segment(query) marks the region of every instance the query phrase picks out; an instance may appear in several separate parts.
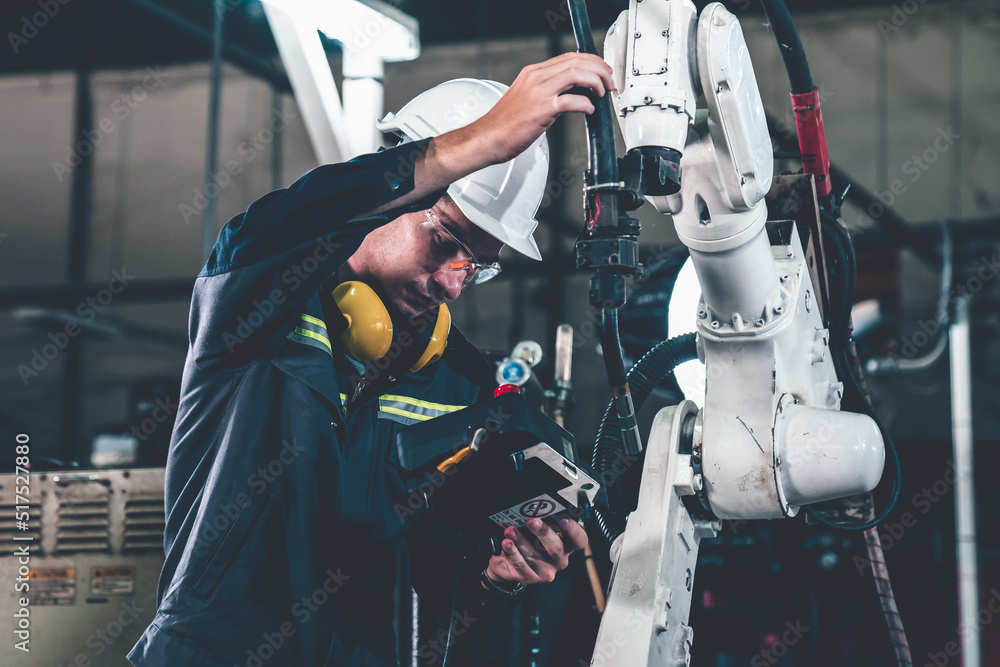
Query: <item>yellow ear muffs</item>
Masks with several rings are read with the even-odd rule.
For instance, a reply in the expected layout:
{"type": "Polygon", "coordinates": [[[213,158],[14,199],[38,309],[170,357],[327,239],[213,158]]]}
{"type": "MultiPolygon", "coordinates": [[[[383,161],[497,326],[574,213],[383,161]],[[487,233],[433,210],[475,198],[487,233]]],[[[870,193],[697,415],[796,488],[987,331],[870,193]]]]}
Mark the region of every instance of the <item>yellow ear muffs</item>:
{"type": "Polygon", "coordinates": [[[392,342],[393,334],[393,325],[389,314],[383,303],[369,285],[359,281],[346,281],[333,289],[332,295],[337,306],[346,321],[347,327],[340,335],[340,339],[347,352],[358,361],[367,362],[379,359],[386,355],[392,342]]]}
{"type": "Polygon", "coordinates": [[[447,340],[451,325],[450,313],[447,304],[442,303],[438,309],[438,314],[427,346],[414,365],[410,368],[410,372],[417,372],[422,368],[439,360],[443,354],[447,344],[447,340]]]}
{"type": "MultiPolygon", "coordinates": [[[[361,281],[348,281],[340,284],[332,290],[332,297],[344,320],[346,328],[340,335],[340,341],[349,355],[360,362],[366,363],[379,360],[388,354],[393,345],[394,328],[390,314],[381,300],[371,287],[361,281]]],[[[451,325],[450,312],[446,304],[440,304],[436,317],[431,313],[426,314],[426,318],[434,317],[433,328],[428,332],[425,324],[413,341],[416,345],[423,345],[423,349],[415,363],[409,368],[410,372],[416,372],[440,359],[446,348],[451,325]]],[[[402,354],[397,350],[393,357],[401,356],[400,362],[411,359],[419,348],[414,347],[402,354]]]]}

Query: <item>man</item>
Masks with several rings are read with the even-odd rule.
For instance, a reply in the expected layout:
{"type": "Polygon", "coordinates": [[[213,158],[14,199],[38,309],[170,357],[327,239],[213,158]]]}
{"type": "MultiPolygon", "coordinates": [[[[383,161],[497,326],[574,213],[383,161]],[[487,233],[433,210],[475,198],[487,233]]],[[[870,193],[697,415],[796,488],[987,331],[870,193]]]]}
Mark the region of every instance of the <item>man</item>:
{"type": "Polygon", "coordinates": [[[329,297],[331,287],[346,280],[361,280],[374,290],[398,322],[432,311],[493,271],[504,242],[538,259],[530,228],[499,215],[479,216],[472,193],[446,189],[478,171],[516,159],[564,112],[593,112],[592,101],[579,88],[601,97],[613,85],[610,68],[596,56],[568,54],[525,68],[504,95],[468,125],[427,138],[401,131],[412,141],[380,153],[314,169],[287,189],[265,195],[225,226],[195,285],[190,316],[190,345],[166,475],[165,563],[159,582],[157,616],[128,656],[134,665],[395,665],[392,596],[397,542],[407,540],[414,588],[429,600],[440,599],[469,618],[486,618],[510,605],[523,585],[550,580],[587,541],[583,529],[570,520],[558,532],[536,520],[526,530],[506,529],[500,556],[476,557],[455,527],[443,526],[409,508],[391,444],[405,424],[472,404],[488,395],[489,374],[481,355],[455,330],[440,361],[417,372],[395,371],[364,380],[364,366],[344,353],[336,334],[342,316],[329,297]]]}

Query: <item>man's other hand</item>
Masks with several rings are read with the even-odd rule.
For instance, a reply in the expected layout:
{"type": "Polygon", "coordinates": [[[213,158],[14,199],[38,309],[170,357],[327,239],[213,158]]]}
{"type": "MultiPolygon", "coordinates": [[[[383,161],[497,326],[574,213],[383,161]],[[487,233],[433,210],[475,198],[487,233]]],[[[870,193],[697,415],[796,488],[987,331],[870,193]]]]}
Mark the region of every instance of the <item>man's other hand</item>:
{"type": "Polygon", "coordinates": [[[553,581],[557,572],[567,567],[570,554],[585,547],[588,542],[586,531],[572,518],[558,519],[561,535],[541,519],[530,519],[525,528],[507,527],[501,545],[503,553],[492,557],[486,571],[487,576],[501,585],[515,582],[527,584],[553,581]]]}

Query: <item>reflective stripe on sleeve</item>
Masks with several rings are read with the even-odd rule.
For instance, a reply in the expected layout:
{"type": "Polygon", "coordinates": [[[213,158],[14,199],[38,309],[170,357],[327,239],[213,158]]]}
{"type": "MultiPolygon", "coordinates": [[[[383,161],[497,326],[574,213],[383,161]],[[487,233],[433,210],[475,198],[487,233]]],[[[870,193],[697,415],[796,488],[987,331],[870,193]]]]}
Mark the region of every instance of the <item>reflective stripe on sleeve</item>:
{"type": "Polygon", "coordinates": [[[411,397],[391,394],[384,394],[379,399],[379,414],[394,415],[417,421],[425,421],[463,409],[469,406],[461,405],[451,405],[427,401],[411,397]]]}
{"type": "Polygon", "coordinates": [[[302,312],[298,325],[293,331],[288,334],[288,338],[307,345],[321,349],[332,355],[332,348],[327,330],[325,324],[322,320],[306,314],[302,312]]]}

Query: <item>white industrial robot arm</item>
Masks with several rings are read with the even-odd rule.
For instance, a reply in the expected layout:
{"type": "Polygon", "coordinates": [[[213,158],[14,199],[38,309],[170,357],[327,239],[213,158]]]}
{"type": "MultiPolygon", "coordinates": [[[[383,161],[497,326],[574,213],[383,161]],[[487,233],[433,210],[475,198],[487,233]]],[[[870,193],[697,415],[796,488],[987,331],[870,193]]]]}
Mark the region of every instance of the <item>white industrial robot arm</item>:
{"type": "Polygon", "coordinates": [[[617,90],[615,106],[628,150],[646,153],[668,148],[679,160],[679,193],[646,196],[659,212],[671,214],[680,240],[688,247],[702,290],[696,326],[707,375],[703,410],[688,401],[657,416],[648,443],[638,506],[612,551],[616,559],[612,585],[593,660],[594,665],[687,665],[693,633],[687,623],[699,542],[719,529],[718,519],[768,519],[795,516],[800,506],[872,490],[881,477],[885,451],[878,427],[867,416],[839,411],[843,385],[837,379],[815,287],[793,222],[768,223],[764,198],[771,184],[773,156],[755,76],[738,20],[719,3],[709,4],[699,16],[691,0],[633,0],[607,33],[604,57],[615,71],[617,90]],[[707,110],[695,110],[695,101],[703,91],[707,110]]]}

